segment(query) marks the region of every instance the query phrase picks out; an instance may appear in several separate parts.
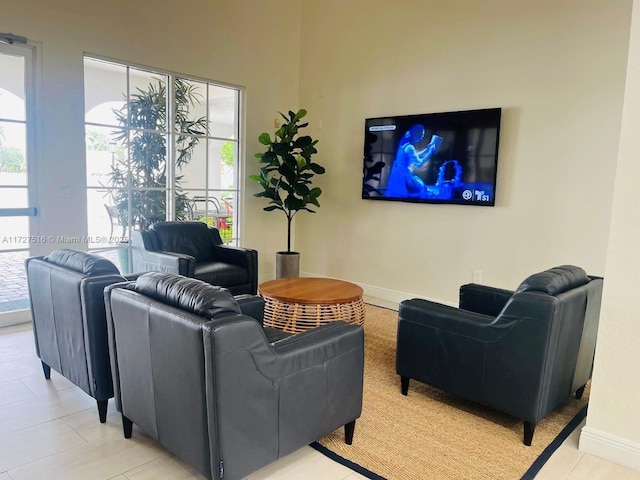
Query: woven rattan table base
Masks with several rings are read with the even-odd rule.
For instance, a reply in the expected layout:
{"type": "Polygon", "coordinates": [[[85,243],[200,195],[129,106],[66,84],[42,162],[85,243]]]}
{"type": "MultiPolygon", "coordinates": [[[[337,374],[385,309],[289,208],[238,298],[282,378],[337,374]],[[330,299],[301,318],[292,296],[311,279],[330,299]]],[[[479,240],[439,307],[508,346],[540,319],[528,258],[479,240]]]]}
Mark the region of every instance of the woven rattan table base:
{"type": "Polygon", "coordinates": [[[297,333],[335,321],[342,320],[352,324],[363,325],[365,317],[365,306],[362,298],[347,303],[319,304],[289,303],[265,297],[264,325],[281,329],[290,333],[297,333]]]}

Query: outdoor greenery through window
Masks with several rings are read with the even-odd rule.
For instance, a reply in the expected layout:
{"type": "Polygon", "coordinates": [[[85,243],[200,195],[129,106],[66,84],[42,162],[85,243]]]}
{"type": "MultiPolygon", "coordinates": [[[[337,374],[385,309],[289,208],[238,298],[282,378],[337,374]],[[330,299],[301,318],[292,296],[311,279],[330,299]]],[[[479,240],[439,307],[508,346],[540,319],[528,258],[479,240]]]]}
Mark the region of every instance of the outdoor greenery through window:
{"type": "Polygon", "coordinates": [[[239,90],[234,88],[163,72],[151,71],[132,66],[86,57],[84,65],[85,77],[85,115],[89,249],[104,251],[105,255],[120,263],[121,270],[128,271],[128,241],[131,229],[144,229],[156,222],[166,220],[197,220],[218,228],[225,243],[237,245],[238,236],[239,90]]]}

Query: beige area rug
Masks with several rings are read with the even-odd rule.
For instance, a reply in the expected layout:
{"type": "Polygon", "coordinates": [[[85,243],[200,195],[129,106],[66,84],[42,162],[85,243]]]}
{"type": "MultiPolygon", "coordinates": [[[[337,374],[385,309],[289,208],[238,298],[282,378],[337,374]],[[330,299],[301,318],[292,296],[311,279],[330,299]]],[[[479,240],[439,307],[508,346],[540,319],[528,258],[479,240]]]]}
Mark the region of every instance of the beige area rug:
{"type": "Polygon", "coordinates": [[[410,480],[519,480],[546,448],[588,402],[589,384],[581,400],[570,398],[560,407],[538,423],[531,447],[522,444],[523,424],[518,419],[470,402],[465,401],[434,388],[411,380],[408,397],[400,393],[400,379],[395,370],[397,312],[367,305],[365,329],[365,364],[363,413],[356,423],[353,445],[349,446],[344,443],[344,430],[340,429],[322,438],[319,443],[330,451],[387,479],[410,480]]]}

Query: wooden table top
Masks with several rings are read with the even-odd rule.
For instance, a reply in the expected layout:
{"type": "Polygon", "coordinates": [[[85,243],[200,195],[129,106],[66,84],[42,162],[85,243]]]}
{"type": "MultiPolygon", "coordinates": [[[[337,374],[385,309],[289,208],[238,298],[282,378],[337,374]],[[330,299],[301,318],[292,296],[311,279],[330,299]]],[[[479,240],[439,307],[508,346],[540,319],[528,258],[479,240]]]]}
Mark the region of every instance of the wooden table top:
{"type": "Polygon", "coordinates": [[[273,280],[262,283],[258,287],[258,293],[263,296],[287,303],[314,304],[333,304],[353,302],[361,298],[363,294],[363,289],[357,285],[352,283],[336,279],[305,277],[287,278],[273,280]]]}

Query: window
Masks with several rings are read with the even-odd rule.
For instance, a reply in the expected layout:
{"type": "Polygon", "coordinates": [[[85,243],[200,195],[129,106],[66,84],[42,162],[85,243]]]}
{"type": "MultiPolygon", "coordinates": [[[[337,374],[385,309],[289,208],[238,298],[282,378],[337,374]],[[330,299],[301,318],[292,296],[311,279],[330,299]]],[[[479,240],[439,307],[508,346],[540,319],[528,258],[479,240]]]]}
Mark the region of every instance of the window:
{"type": "Polygon", "coordinates": [[[239,151],[239,119],[240,89],[178,75],[85,57],[85,117],[89,248],[115,258],[118,248],[123,253],[120,267],[127,272],[128,242],[131,229],[146,228],[153,223],[164,220],[198,220],[218,228],[225,243],[238,245],[239,151]]]}

